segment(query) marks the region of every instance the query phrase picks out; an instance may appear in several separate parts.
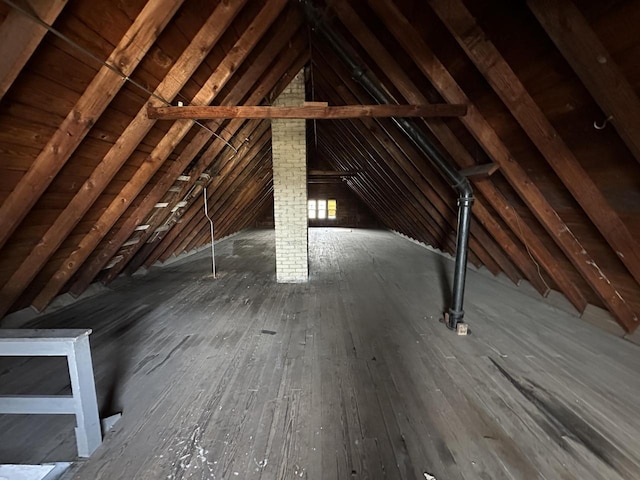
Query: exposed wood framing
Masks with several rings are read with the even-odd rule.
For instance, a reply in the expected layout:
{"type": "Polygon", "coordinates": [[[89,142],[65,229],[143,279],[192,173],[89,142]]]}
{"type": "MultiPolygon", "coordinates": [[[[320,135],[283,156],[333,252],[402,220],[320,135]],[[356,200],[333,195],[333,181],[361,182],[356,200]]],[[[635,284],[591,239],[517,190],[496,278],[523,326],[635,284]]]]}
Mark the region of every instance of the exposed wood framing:
{"type": "Polygon", "coordinates": [[[226,106],[222,105],[212,106],[156,107],[148,107],[147,113],[149,118],[163,120],[192,119],[239,118],[250,119],[338,119],[368,117],[454,117],[466,115],[466,105],[438,104],[427,104],[425,105],[363,105],[325,106],[306,105],[299,107],[249,106],[226,106]]]}
{"type": "MultiPolygon", "coordinates": [[[[307,54],[304,50],[305,42],[299,39],[290,43],[286,51],[267,73],[263,73],[269,62],[269,57],[262,56],[251,65],[250,69],[236,86],[230,97],[225,98],[224,102],[235,103],[247,93],[255,80],[262,76],[247,99],[248,102],[258,103],[271,91],[278,79],[282,78],[291,67],[292,61],[297,72],[306,61],[307,54]]],[[[240,130],[243,120],[234,120],[225,127],[193,168],[193,177],[198,178],[202,172],[209,168],[226,145],[225,141],[229,141],[236,133],[239,140],[236,145],[239,150],[248,144],[244,141],[248,138],[253,138],[252,133],[257,123],[249,122],[250,128],[240,130]]],[[[101,253],[99,259],[94,259],[90,265],[84,268],[79,278],[74,284],[72,291],[79,294],[88,286],[100,269],[101,263],[114,254],[123,238],[131,236],[130,227],[135,222],[135,218],[146,215],[144,201],[121,230],[122,230],[101,253]]],[[[290,38],[299,25],[299,21],[292,19],[285,28],[279,30],[278,35],[267,45],[267,49],[279,50],[290,38]]],[[[110,277],[115,277],[135,254],[138,249],[133,249],[110,277]]],[[[187,191],[193,184],[188,182],[183,191],[187,191]]],[[[162,217],[159,222],[166,221],[166,217],[162,217]]],[[[206,135],[205,131],[197,135],[206,135]]],[[[196,137],[192,143],[197,141],[196,137]]]]}
{"type": "MultiPolygon", "coordinates": [[[[505,60],[477,23],[475,19],[460,0],[430,0],[429,3],[463,49],[481,72],[558,176],[591,220],[638,283],[640,283],[640,247],[618,215],[566,145],[505,60]]],[[[630,325],[636,325],[637,317],[630,325]]]]}
{"type": "MultiPolygon", "coordinates": [[[[368,144],[373,146],[380,145],[378,152],[381,158],[389,157],[387,161],[397,177],[403,180],[405,188],[411,189],[414,184],[419,189],[413,194],[418,198],[426,197],[431,205],[424,205],[430,217],[435,219],[443,215],[447,225],[442,227],[453,233],[456,227],[456,212],[453,192],[433,169],[429,168],[427,162],[418,160],[421,156],[419,151],[392,125],[381,120],[376,123],[370,119],[360,119],[365,128],[362,132],[368,144]]],[[[485,263],[487,254],[491,256],[510,279],[516,284],[521,277],[518,271],[506,257],[500,247],[484,231],[481,226],[475,225],[471,230],[470,247],[481,259],[485,263]]],[[[357,100],[333,79],[329,81],[346,102],[357,100]]],[[[343,70],[339,79],[353,92],[357,92],[358,88],[343,70]]],[[[321,69],[324,74],[331,68],[325,63],[321,69]]],[[[543,285],[538,284],[542,293],[546,292],[543,285]]]]}
{"type": "MultiPolygon", "coordinates": [[[[370,3],[405,49],[411,44],[415,50],[410,51],[415,62],[444,98],[451,99],[463,99],[469,103],[468,115],[462,121],[487,154],[501,167],[501,171],[533,211],[553,238],[555,231],[553,226],[562,220],[555,213],[542,194],[515,161],[505,145],[477,108],[472,104],[457,83],[433,53],[420,38],[408,20],[396,9],[379,0],[371,0],[370,3]]],[[[510,227],[513,233],[526,245],[538,262],[548,273],[562,291],[578,310],[582,311],[587,303],[584,296],[561,268],[554,257],[518,213],[490,183],[478,182],[475,186],[510,227]]],[[[474,164],[471,158],[452,154],[453,159],[459,162],[459,166],[469,168],[474,164]]],[[[569,258],[586,271],[581,256],[575,255],[569,258]]],[[[569,249],[566,253],[570,255],[573,250],[569,249]]],[[[569,229],[563,224],[562,229],[569,229]]]]}
{"type": "MultiPolygon", "coordinates": [[[[419,92],[421,92],[402,71],[392,57],[346,3],[336,2],[334,6],[340,18],[363,46],[369,52],[380,67],[394,83],[409,102],[422,102],[426,100],[419,92]]],[[[491,216],[481,201],[476,201],[473,212],[476,217],[480,216],[479,221],[486,226],[490,234],[509,252],[516,263],[525,274],[528,280],[543,294],[548,290],[537,269],[522,247],[516,245],[491,216]]],[[[440,122],[429,121],[429,126],[436,136],[450,153],[452,158],[459,162],[466,158],[467,163],[474,163],[470,155],[445,125],[440,122]]]]}
{"type": "Polygon", "coordinates": [[[528,5],[542,26],[607,116],[611,116],[611,122],[637,160],[640,161],[640,99],[611,56],[582,14],[570,0],[528,0],[528,5]]]}
{"type": "Polygon", "coordinates": [[[338,177],[338,178],[342,177],[355,176],[360,172],[352,171],[337,171],[315,170],[308,170],[308,177],[338,177]]]}
{"type": "MultiPolygon", "coordinates": [[[[143,107],[96,169],[42,238],[40,242],[12,276],[7,285],[0,294],[0,313],[6,312],[79,221],[88,210],[151,128],[154,122],[146,119],[146,108],[143,107]]],[[[189,46],[154,92],[157,97],[168,99],[173,98],[213,47],[239,10],[239,6],[233,9],[222,3],[223,12],[213,13],[189,46]]],[[[63,270],[52,278],[45,289],[41,290],[39,304],[43,306],[47,304],[43,299],[52,299],[68,279],[63,270]]],[[[65,266],[67,270],[74,271],[79,265],[72,257],[65,266]]],[[[102,226],[93,228],[94,232],[104,235],[109,230],[102,226]]],[[[153,97],[149,101],[160,101],[153,97]]]]}
{"type": "Polygon", "coordinates": [[[0,231],[0,249],[2,247],[68,160],[79,144],[125,82],[125,77],[132,73],[184,0],[160,0],[148,3],[106,61],[107,64],[115,66],[123,74],[121,75],[111,68],[103,66],[43,149],[19,183],[0,207],[0,216],[3,220],[3,227],[0,231]]]}
{"type": "MultiPolygon", "coordinates": [[[[30,58],[46,34],[47,29],[14,7],[9,13],[0,27],[0,76],[0,99],[2,99],[24,66],[30,58]]],[[[66,4],[68,0],[30,0],[25,2],[28,9],[46,24],[51,26],[66,4]]],[[[21,2],[5,2],[20,7],[21,2]]]]}
{"type": "MultiPolygon", "coordinates": [[[[149,156],[148,161],[144,162],[97,221],[96,226],[79,242],[78,246],[64,262],[61,267],[38,295],[32,305],[38,309],[44,308],[55,296],[69,279],[88,257],[104,236],[108,232],[178,144],[192,127],[194,122],[190,120],[182,120],[175,123],[157,145],[149,156]]],[[[194,102],[208,104],[213,100],[233,74],[238,65],[242,63],[286,4],[286,0],[279,0],[269,3],[255,18],[252,24],[240,37],[230,52],[212,74],[194,98],[194,102]]],[[[188,72],[179,72],[187,78],[188,72]]],[[[139,138],[134,147],[143,139],[139,138]]],[[[144,107],[140,112],[144,115],[144,107]]],[[[215,38],[209,40],[215,43],[215,38]]],[[[118,161],[119,166],[124,162],[118,161]]]]}

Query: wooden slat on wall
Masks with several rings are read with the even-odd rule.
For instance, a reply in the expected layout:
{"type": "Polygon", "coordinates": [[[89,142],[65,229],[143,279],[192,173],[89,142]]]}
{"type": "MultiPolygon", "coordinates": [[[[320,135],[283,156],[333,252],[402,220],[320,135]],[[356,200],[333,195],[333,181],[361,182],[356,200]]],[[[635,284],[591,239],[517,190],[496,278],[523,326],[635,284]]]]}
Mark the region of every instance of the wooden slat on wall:
{"type": "MultiPolygon", "coordinates": [[[[147,159],[137,170],[96,222],[94,227],[85,236],[38,295],[32,306],[42,309],[50,302],[88,257],[98,244],[137,196],[184,137],[195,123],[191,120],[180,120],[175,122],[166,134],[155,147],[147,159]]],[[[271,2],[260,11],[250,25],[242,34],[233,47],[192,100],[195,105],[207,105],[213,100],[235,73],[237,68],[246,58],[285,6],[287,0],[277,0],[271,2]]],[[[230,9],[229,4],[222,3],[228,11],[238,11],[230,9]]],[[[239,8],[239,3],[235,2],[232,7],[239,8]]],[[[219,19],[214,10],[212,17],[219,19]]],[[[188,76],[185,72],[180,71],[181,75],[188,76]]],[[[165,78],[171,80],[171,73],[165,78]]],[[[212,44],[216,40],[209,39],[212,44]]],[[[217,25],[224,23],[219,20],[217,25]]]]}
{"type": "MultiPolygon", "coordinates": [[[[13,7],[0,26],[0,77],[0,100],[4,96],[47,32],[46,28],[13,7]]],[[[15,1],[16,6],[24,6],[48,25],[52,25],[66,4],[68,0],[30,0],[25,2],[15,1]]]]}
{"type": "MultiPolygon", "coordinates": [[[[124,83],[125,79],[111,68],[103,66],[39,155],[6,200],[0,206],[0,216],[3,220],[3,228],[0,232],[0,249],[3,246],[67,161],[124,83]]],[[[159,0],[148,3],[106,61],[110,65],[115,65],[126,77],[132,73],[184,0],[159,0]]]]}
{"type": "Polygon", "coordinates": [[[542,26],[607,116],[611,116],[611,122],[635,157],[640,163],[640,99],[613,59],[582,14],[570,0],[528,0],[528,5],[542,26]]]}
{"type": "MultiPolygon", "coordinates": [[[[430,4],[457,41],[488,81],[571,192],[636,279],[640,279],[640,249],[618,216],[563,142],[507,63],[477,24],[474,17],[459,0],[429,0],[430,4]]],[[[638,326],[638,316],[606,276],[602,270],[588,255],[580,242],[553,211],[552,215],[544,207],[549,204],[540,194],[540,201],[529,205],[544,222],[551,234],[610,310],[620,321],[627,330],[632,331],[638,326]]],[[[533,185],[515,185],[524,200],[537,190],[533,185]]],[[[513,159],[509,159],[512,171],[521,169],[513,159]]],[[[501,170],[505,173],[505,167],[501,164],[501,170]]]]}

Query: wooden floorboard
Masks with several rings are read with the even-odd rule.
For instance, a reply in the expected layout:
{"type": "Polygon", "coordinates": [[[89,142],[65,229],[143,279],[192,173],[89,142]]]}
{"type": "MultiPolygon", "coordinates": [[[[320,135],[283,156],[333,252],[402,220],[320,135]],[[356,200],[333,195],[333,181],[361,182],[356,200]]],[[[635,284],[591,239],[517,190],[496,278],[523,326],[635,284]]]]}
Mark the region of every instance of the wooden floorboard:
{"type": "MultiPolygon", "coordinates": [[[[32,326],[52,328],[93,328],[91,343],[101,412],[105,416],[121,410],[124,415],[91,459],[79,462],[74,479],[104,479],[424,479],[425,473],[442,479],[640,479],[640,349],[475,270],[469,270],[465,308],[472,335],[456,337],[438,321],[449,295],[452,261],[393,234],[377,230],[310,229],[310,281],[306,284],[276,285],[273,231],[249,230],[216,245],[219,277],[212,279],[205,251],[167,267],[151,269],[147,275],[119,279],[108,292],[37,319],[32,326]]],[[[16,416],[0,415],[0,462],[25,463],[75,459],[72,416],[16,416]]],[[[61,359],[0,358],[0,394],[21,393],[48,394],[68,392],[70,383],[61,359]]]]}

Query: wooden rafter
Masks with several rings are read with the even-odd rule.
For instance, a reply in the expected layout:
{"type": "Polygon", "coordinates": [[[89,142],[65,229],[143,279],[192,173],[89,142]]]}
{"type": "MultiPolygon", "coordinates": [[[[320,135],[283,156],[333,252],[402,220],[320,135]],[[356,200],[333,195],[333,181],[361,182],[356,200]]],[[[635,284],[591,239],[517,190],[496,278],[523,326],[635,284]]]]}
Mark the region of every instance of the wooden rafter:
{"type": "Polygon", "coordinates": [[[312,169],[308,171],[308,177],[325,177],[323,178],[332,177],[337,178],[353,176],[358,174],[360,172],[354,171],[348,171],[326,170],[316,170],[312,169]]]}
{"type": "MultiPolygon", "coordinates": [[[[0,216],[3,220],[3,227],[0,231],[0,249],[2,247],[62,168],[125,82],[125,78],[111,68],[103,66],[25,174],[6,200],[0,206],[0,216]]],[[[149,2],[141,12],[106,61],[110,65],[116,65],[124,76],[130,75],[134,70],[183,1],[161,0],[157,2],[149,2]]]]}
{"type": "MultiPolygon", "coordinates": [[[[75,294],[79,294],[87,288],[102,268],[132,234],[140,220],[152,210],[152,205],[159,201],[164,192],[163,186],[173,182],[176,176],[175,171],[182,169],[192,160],[185,156],[185,162],[175,162],[163,177],[154,187],[145,200],[129,216],[125,223],[107,245],[100,249],[100,254],[83,267],[71,289],[75,294]]],[[[262,55],[254,61],[230,94],[225,98],[223,102],[236,103],[242,100],[258,77],[263,76],[246,101],[258,103],[267,95],[278,79],[282,77],[290,66],[300,55],[299,51],[304,48],[305,43],[295,40],[269,71],[264,75],[264,71],[269,66],[270,58],[262,55]]],[[[222,150],[242,125],[243,120],[234,120],[227,125],[224,130],[217,133],[217,137],[193,168],[191,178],[182,191],[187,192],[199,177],[222,150]]],[[[272,39],[266,47],[271,51],[281,50],[295,32],[300,23],[299,19],[290,19],[284,28],[278,30],[278,35],[272,39]]],[[[193,139],[188,149],[199,151],[213,134],[209,131],[202,129],[193,139]]],[[[141,246],[134,247],[112,271],[112,277],[122,270],[141,246]]],[[[208,126],[213,132],[218,128],[219,123],[212,122],[208,126]]],[[[168,213],[154,224],[154,229],[168,217],[168,213]]],[[[151,229],[142,241],[147,241],[151,234],[151,229]]],[[[298,60],[298,71],[305,60],[298,60]]],[[[169,211],[176,205],[171,204],[169,211]]],[[[242,139],[249,137],[245,135],[242,139]]]]}
{"type": "MultiPolygon", "coordinates": [[[[229,149],[229,153],[224,157],[226,161],[225,164],[229,164],[229,157],[231,157],[231,161],[237,157],[243,158],[247,153],[264,134],[269,126],[260,121],[258,124],[247,125],[248,129],[245,130],[244,128],[237,132],[236,139],[236,152],[229,149]],[[254,139],[250,142],[246,142],[241,139],[250,136],[254,139]]],[[[127,262],[136,252],[138,248],[133,248],[125,260],[121,262],[118,268],[109,273],[103,280],[108,282],[114,279],[121,270],[125,267],[127,262]]],[[[199,205],[201,211],[201,199],[196,197],[192,202],[199,205]]],[[[215,178],[212,183],[208,188],[217,188],[215,178]]],[[[223,145],[218,145],[221,151],[225,142],[220,141],[215,143],[222,143],[223,145]]],[[[214,205],[211,205],[211,211],[213,212],[214,205]]],[[[147,235],[142,237],[145,239],[151,235],[147,235]]]]}
{"type": "MultiPolygon", "coordinates": [[[[284,53],[261,79],[258,87],[253,89],[248,101],[257,103],[271,91],[278,80],[284,77],[291,78],[292,72],[297,73],[307,61],[309,51],[300,47],[307,41],[300,43],[301,37],[299,39],[291,43],[291,47],[284,53]],[[302,54],[298,53],[302,50],[302,54]]],[[[208,169],[216,172],[216,176],[221,177],[227,174],[230,168],[242,159],[243,155],[233,155],[229,158],[219,155],[221,145],[213,147],[217,151],[205,156],[205,162],[195,167],[198,171],[208,169]]],[[[167,245],[164,241],[167,236],[177,236],[186,226],[186,222],[175,225],[158,240],[154,242],[155,249],[165,250],[167,245]]],[[[140,261],[136,260],[135,264],[145,263],[148,258],[154,257],[154,262],[162,252],[146,252],[146,257],[140,261]]],[[[237,130],[244,121],[237,119],[230,122],[226,129],[232,131],[237,130]]],[[[253,139],[248,145],[245,141],[247,137],[241,131],[238,135],[241,142],[251,148],[253,139]]],[[[184,213],[183,218],[190,215],[189,209],[184,213]]],[[[255,140],[255,133],[250,137],[255,140]]],[[[248,123],[259,122],[255,120],[248,123]]],[[[242,147],[239,153],[243,153],[242,147]]]]}
{"type": "MultiPolygon", "coordinates": [[[[210,214],[218,227],[220,224],[219,211],[232,196],[243,192],[245,183],[250,180],[255,169],[264,168],[270,168],[270,164],[263,161],[269,150],[268,141],[271,134],[265,133],[247,153],[224,175],[217,177],[218,181],[210,185],[208,202],[211,207],[210,214]]],[[[183,228],[175,231],[168,237],[172,240],[165,243],[166,249],[159,257],[161,261],[165,261],[174,253],[181,253],[208,223],[202,212],[201,203],[192,205],[193,214],[188,223],[183,224],[183,228]]]]}
{"type": "MultiPolygon", "coordinates": [[[[361,123],[365,128],[361,131],[370,145],[381,144],[379,153],[383,158],[387,153],[391,157],[388,161],[396,163],[400,167],[399,171],[392,166],[394,173],[400,177],[406,174],[405,185],[409,182],[415,183],[419,190],[417,196],[421,197],[420,192],[427,198],[433,207],[430,213],[432,217],[438,213],[444,216],[450,230],[454,232],[456,225],[456,211],[455,206],[451,199],[453,195],[447,184],[423,161],[418,160],[422,155],[392,124],[380,118],[377,122],[372,119],[361,119],[361,123]]],[[[510,260],[505,256],[500,246],[477,224],[471,230],[470,246],[476,253],[484,251],[493,258],[503,271],[517,284],[521,277],[510,260]]],[[[336,90],[342,97],[343,101],[363,100],[363,97],[352,97],[350,92],[338,85],[336,80],[332,79],[329,83],[336,86],[336,90]]],[[[356,85],[343,70],[339,80],[348,85],[352,93],[358,91],[356,85]]],[[[325,63],[321,70],[326,73],[330,67],[325,63]]],[[[538,282],[536,286],[544,292],[544,286],[538,282]]],[[[522,257],[528,264],[530,261],[522,257]]],[[[485,256],[484,252],[479,254],[485,256]]]]}
{"type": "Polygon", "coordinates": [[[338,119],[372,117],[458,117],[466,114],[466,105],[438,104],[425,104],[423,105],[360,105],[322,106],[308,105],[297,107],[254,106],[227,106],[223,105],[211,106],[157,107],[148,107],[147,113],[149,118],[163,120],[236,118],[251,119],[338,119]]]}
{"type": "MultiPolygon", "coordinates": [[[[0,99],[2,99],[24,66],[30,58],[46,34],[47,29],[17,9],[13,7],[0,26],[0,77],[0,99]]],[[[51,26],[66,4],[68,0],[28,0],[26,7],[43,22],[51,26]]],[[[15,2],[19,7],[21,2],[15,2]]]]}
{"type": "MultiPolygon", "coordinates": [[[[404,73],[392,57],[347,4],[343,2],[335,2],[334,7],[339,17],[368,52],[406,98],[412,102],[422,102],[424,98],[419,92],[421,92],[404,73]]],[[[510,237],[492,217],[479,199],[474,207],[474,214],[491,235],[495,238],[504,250],[509,252],[511,257],[518,267],[541,294],[545,294],[548,289],[534,264],[523,248],[513,242],[510,237]]],[[[470,155],[446,126],[440,122],[430,121],[429,126],[436,136],[450,153],[452,158],[459,162],[474,163],[470,155]]]]}
{"type": "MultiPolygon", "coordinates": [[[[41,291],[32,305],[37,308],[42,308],[49,303],[88,257],[94,249],[152,177],[194,124],[192,120],[182,120],[174,123],[149,156],[147,161],[142,164],[95,223],[97,227],[90,230],[84,237],[47,284],[41,291]]],[[[277,0],[264,7],[254,19],[251,26],[245,30],[229,53],[207,80],[194,98],[195,103],[210,103],[234,74],[238,65],[242,63],[284,7],[286,0],[277,0]]],[[[113,176],[128,157],[118,154],[110,164],[114,166],[113,176]]],[[[179,72],[187,80],[192,73],[179,72]]],[[[142,137],[136,139],[134,149],[143,138],[142,137]]],[[[164,81],[174,80],[169,73],[164,81]]],[[[101,177],[95,181],[104,182],[105,177],[101,177]]],[[[145,118],[145,123],[154,123],[145,118]]],[[[104,169],[105,159],[100,166],[104,169]]],[[[133,144],[131,138],[125,139],[133,144]]],[[[119,139],[126,138],[124,133],[119,139]]],[[[175,80],[172,87],[177,87],[175,80]]],[[[140,111],[145,116],[144,108],[140,111]]],[[[84,211],[89,210],[83,205],[84,211]]],[[[82,211],[79,205],[76,209],[82,211]]]]}
{"type": "Polygon", "coordinates": [[[429,4],[489,83],[570,192],[634,278],[640,285],[640,246],[612,207],[564,142],[494,45],[486,36],[472,15],[460,0],[429,0],[429,4]]]}
{"type": "MultiPolygon", "coordinates": [[[[589,199],[580,198],[589,205],[588,211],[594,213],[593,207],[598,209],[598,219],[606,211],[612,215],[606,221],[611,228],[621,222],[605,201],[600,202],[602,195],[586,175],[535,104],[515,75],[495,48],[484,36],[471,15],[461,3],[456,0],[446,3],[437,1],[429,1],[459,43],[501,96],[514,115],[540,146],[560,177],[573,188],[586,189],[591,195],[589,199]],[[480,37],[485,41],[479,42],[480,37]]],[[[502,173],[510,176],[512,185],[535,214],[583,277],[627,330],[633,331],[638,325],[638,316],[591,257],[578,239],[550,206],[540,191],[527,177],[523,169],[508,155],[499,160],[494,158],[500,164],[502,173]]],[[[612,233],[617,237],[628,233],[624,225],[621,231],[612,233]]],[[[603,236],[611,238],[611,231],[603,236]]]]}
{"type": "MultiPolygon", "coordinates": [[[[153,125],[153,121],[146,119],[146,109],[144,106],[138,113],[103,159],[99,166],[91,175],[47,231],[40,242],[10,278],[11,287],[0,294],[0,314],[6,312],[14,301],[27,286],[89,209],[120,168],[126,161],[153,125]]],[[[158,97],[168,99],[173,98],[195,70],[236,15],[237,11],[225,6],[224,10],[214,17],[215,11],[180,57],[154,92],[158,97]]],[[[43,299],[49,296],[55,291],[54,295],[68,279],[63,270],[54,276],[40,293],[39,305],[45,305],[43,299]]],[[[67,269],[75,271],[78,266],[72,257],[66,265],[67,269]]],[[[103,235],[107,231],[99,230],[103,235]]],[[[104,225],[100,225],[100,229],[104,229],[104,225]]],[[[154,98],[150,101],[160,101],[154,98]]]]}
{"type": "Polygon", "coordinates": [[[592,96],[606,114],[611,117],[611,122],[637,160],[640,161],[640,99],[607,50],[582,14],[570,0],[528,0],[529,7],[554,43],[590,92],[592,96]]]}
{"type": "MultiPolygon", "coordinates": [[[[553,238],[553,229],[544,221],[561,220],[555,213],[547,219],[537,215],[553,212],[552,207],[547,203],[542,194],[534,185],[524,170],[518,167],[509,151],[495,131],[477,108],[473,105],[454,79],[434,54],[422,40],[410,22],[394,7],[386,2],[370,0],[370,4],[392,33],[444,98],[468,101],[469,114],[461,121],[489,156],[502,168],[502,172],[512,186],[518,190],[525,202],[529,205],[553,238]],[[522,186],[530,186],[527,192],[522,192],[522,186]]],[[[523,242],[539,264],[546,270],[562,292],[578,310],[582,311],[587,304],[584,296],[526,222],[490,182],[478,182],[475,186],[510,227],[513,233],[523,242]]],[[[462,168],[470,168],[475,164],[470,156],[453,153],[452,157],[462,168]]]]}
{"type": "MultiPolygon", "coordinates": [[[[291,65],[289,57],[288,59],[286,54],[281,57],[263,80],[263,85],[274,84],[275,92],[279,91],[287,85],[286,81],[278,87],[279,80],[284,78],[290,80],[308,60],[308,51],[305,50],[291,65]]],[[[176,225],[161,238],[155,249],[144,261],[144,265],[148,267],[154,263],[166,251],[173,240],[180,235],[186,227],[187,221],[176,225]]],[[[195,215],[197,210],[193,212],[187,211],[183,218],[185,218],[189,215],[195,215]]],[[[257,90],[254,90],[253,95],[266,95],[266,93],[261,93],[257,90]]],[[[234,162],[239,159],[234,158],[234,162]]],[[[214,164],[214,169],[218,168],[214,164]]],[[[222,175],[222,169],[219,174],[222,175]]],[[[229,168],[225,166],[222,168],[229,168]]],[[[298,49],[294,49],[293,52],[298,49]]]]}

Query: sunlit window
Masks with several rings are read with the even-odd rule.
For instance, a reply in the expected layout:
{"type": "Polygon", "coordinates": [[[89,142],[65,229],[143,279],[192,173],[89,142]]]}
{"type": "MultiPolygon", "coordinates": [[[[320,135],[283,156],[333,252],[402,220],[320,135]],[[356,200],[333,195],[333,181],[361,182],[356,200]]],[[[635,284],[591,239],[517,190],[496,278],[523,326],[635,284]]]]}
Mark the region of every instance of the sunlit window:
{"type": "Polygon", "coordinates": [[[336,218],[337,201],[334,199],[329,199],[327,205],[328,215],[328,219],[333,220],[337,219],[336,218]]]}
{"type": "Polygon", "coordinates": [[[321,220],[327,219],[332,220],[336,220],[337,201],[334,199],[324,200],[326,199],[315,199],[313,200],[308,200],[308,218],[312,220],[318,219],[321,220]]]}
{"type": "Polygon", "coordinates": [[[317,218],[320,219],[326,219],[327,217],[327,201],[325,200],[318,200],[317,203],[317,218]]]}
{"type": "Polygon", "coordinates": [[[317,217],[316,208],[317,210],[317,204],[316,200],[308,200],[308,218],[311,219],[316,219],[317,217]]]}

